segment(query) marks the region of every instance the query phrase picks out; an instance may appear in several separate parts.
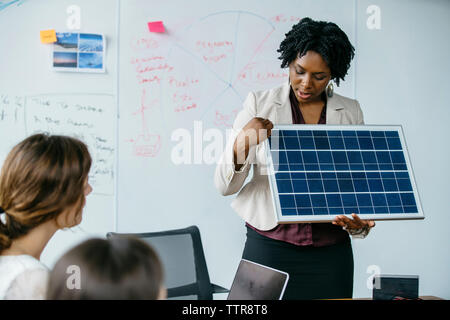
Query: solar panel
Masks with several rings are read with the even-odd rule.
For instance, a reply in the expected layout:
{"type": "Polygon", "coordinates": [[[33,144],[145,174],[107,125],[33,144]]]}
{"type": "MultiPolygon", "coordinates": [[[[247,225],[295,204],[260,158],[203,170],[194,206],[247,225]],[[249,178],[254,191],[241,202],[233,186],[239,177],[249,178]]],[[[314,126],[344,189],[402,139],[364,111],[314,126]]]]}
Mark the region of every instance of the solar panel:
{"type": "Polygon", "coordinates": [[[424,217],[407,150],[404,136],[401,126],[305,125],[285,125],[273,127],[271,137],[265,142],[270,186],[272,194],[275,212],[278,223],[308,222],[319,222],[332,221],[336,215],[349,215],[354,212],[362,219],[380,220],[401,219],[423,219],[424,217]]]}

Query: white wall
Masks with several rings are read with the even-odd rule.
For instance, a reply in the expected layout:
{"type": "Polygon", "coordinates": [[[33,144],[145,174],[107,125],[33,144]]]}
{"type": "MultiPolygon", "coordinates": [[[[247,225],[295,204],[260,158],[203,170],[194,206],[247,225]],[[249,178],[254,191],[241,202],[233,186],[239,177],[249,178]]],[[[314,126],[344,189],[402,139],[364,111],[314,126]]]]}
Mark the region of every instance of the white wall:
{"type": "Polygon", "coordinates": [[[450,235],[446,227],[450,222],[450,206],[448,200],[450,185],[450,172],[448,168],[450,153],[448,139],[450,135],[450,110],[449,106],[450,92],[450,83],[448,79],[450,43],[447,35],[450,30],[450,2],[446,1],[358,1],[358,16],[356,54],[356,97],[360,102],[364,111],[366,124],[401,124],[404,130],[425,216],[424,221],[379,222],[370,237],[363,241],[354,241],[355,265],[355,296],[370,296],[370,291],[366,289],[365,280],[370,273],[366,273],[369,265],[376,265],[384,274],[415,274],[420,276],[419,285],[419,293],[423,295],[434,295],[450,299],[450,277],[448,272],[450,261],[450,235]],[[366,27],[365,10],[371,4],[377,4],[381,11],[381,30],[370,30],[366,27]]]}

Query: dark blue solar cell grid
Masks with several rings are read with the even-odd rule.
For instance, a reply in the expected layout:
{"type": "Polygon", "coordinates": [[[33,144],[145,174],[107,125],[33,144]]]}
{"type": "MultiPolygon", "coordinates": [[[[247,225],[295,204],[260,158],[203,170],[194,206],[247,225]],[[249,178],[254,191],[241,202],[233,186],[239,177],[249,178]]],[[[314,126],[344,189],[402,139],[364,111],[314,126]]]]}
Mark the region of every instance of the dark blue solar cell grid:
{"type": "Polygon", "coordinates": [[[397,131],[344,130],[273,130],[269,141],[282,214],[284,216],[357,214],[393,214],[418,213],[418,209],[400,138],[397,131]]]}

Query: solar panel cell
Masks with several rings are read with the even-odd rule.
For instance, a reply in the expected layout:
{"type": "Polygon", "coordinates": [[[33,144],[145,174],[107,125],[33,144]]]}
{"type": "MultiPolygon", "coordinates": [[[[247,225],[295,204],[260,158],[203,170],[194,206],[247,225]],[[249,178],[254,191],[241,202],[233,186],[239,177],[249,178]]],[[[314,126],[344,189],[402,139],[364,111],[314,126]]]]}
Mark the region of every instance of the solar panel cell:
{"type": "MultiPolygon", "coordinates": [[[[294,208],[295,209],[291,208],[282,208],[282,215],[285,216],[297,216],[298,214],[298,210],[294,208]]],[[[312,213],[308,213],[306,214],[310,214],[312,213]]]]}
{"type": "Polygon", "coordinates": [[[414,194],[412,193],[401,193],[400,195],[403,206],[416,206],[416,203],[414,198],[414,194]]]}
{"type": "Polygon", "coordinates": [[[398,191],[397,183],[395,179],[383,179],[382,182],[383,182],[384,190],[387,192],[398,191]]]}
{"type": "Polygon", "coordinates": [[[390,150],[400,150],[402,149],[400,139],[398,138],[387,138],[387,143],[390,150]]]}
{"type": "Polygon", "coordinates": [[[292,182],[295,194],[296,193],[305,193],[309,191],[308,188],[308,186],[306,180],[302,179],[304,180],[292,180],[292,182]]]}
{"type": "Polygon", "coordinates": [[[325,207],[314,207],[313,210],[314,210],[314,214],[317,215],[328,215],[329,213],[327,208],[325,207]]]}
{"type": "Polygon", "coordinates": [[[338,137],[342,136],[342,131],[338,130],[331,130],[327,131],[328,136],[331,137],[338,137]]]}
{"type": "Polygon", "coordinates": [[[321,152],[317,152],[319,163],[324,164],[333,164],[333,160],[332,155],[330,151],[319,151],[321,152]]]}
{"type": "Polygon", "coordinates": [[[396,180],[398,187],[399,191],[413,191],[411,183],[409,179],[398,179],[396,180]]]}
{"type": "Polygon", "coordinates": [[[342,203],[340,194],[327,194],[326,196],[327,202],[329,207],[342,207],[342,203]]]}
{"type": "Polygon", "coordinates": [[[341,196],[344,207],[356,207],[357,205],[357,203],[356,198],[354,194],[342,194],[341,196]]]}
{"type": "Polygon", "coordinates": [[[385,136],[387,137],[391,137],[398,138],[399,136],[398,132],[396,131],[385,131],[385,136]]]}
{"type": "Polygon", "coordinates": [[[293,137],[285,137],[287,138],[283,138],[286,151],[287,150],[299,150],[300,148],[299,143],[297,138],[293,137]]]}
{"type": "Polygon", "coordinates": [[[330,149],[330,145],[327,137],[315,137],[314,140],[315,146],[317,150],[328,150],[330,149]]]}
{"type": "Polygon", "coordinates": [[[308,130],[300,130],[302,131],[297,131],[297,135],[300,137],[311,137],[313,136],[312,131],[308,130]]]}
{"type": "MultiPolygon", "coordinates": [[[[279,194],[280,193],[292,193],[293,191],[292,184],[291,180],[277,180],[277,185],[279,194]]],[[[294,191],[297,192],[299,191],[294,191]]]]}
{"type": "Polygon", "coordinates": [[[403,208],[399,206],[390,206],[389,208],[389,212],[393,214],[402,213],[404,213],[403,208]]]}
{"type": "Polygon", "coordinates": [[[383,138],[372,138],[373,144],[375,149],[378,150],[384,150],[388,149],[386,140],[383,136],[383,138]]]}
{"type": "Polygon", "coordinates": [[[275,176],[277,180],[289,180],[291,178],[291,174],[289,173],[276,173],[275,176]]]}
{"type": "Polygon", "coordinates": [[[417,213],[418,211],[417,207],[415,206],[405,206],[404,208],[404,212],[407,213],[417,213]]]}
{"type": "Polygon", "coordinates": [[[309,164],[317,164],[318,162],[317,156],[315,151],[302,151],[301,153],[304,160],[304,163],[309,164]]]}
{"type": "Polygon", "coordinates": [[[363,163],[362,160],[361,152],[359,151],[356,151],[352,152],[347,152],[347,153],[348,162],[351,164],[361,164],[363,163]]]}
{"type": "Polygon", "coordinates": [[[327,180],[323,180],[323,183],[325,192],[339,192],[339,188],[338,183],[336,179],[325,179],[327,180]]]}
{"type": "Polygon", "coordinates": [[[293,195],[281,195],[279,196],[281,207],[284,208],[296,208],[295,200],[293,195]]]}
{"type": "Polygon", "coordinates": [[[342,207],[330,207],[329,210],[329,214],[332,215],[340,215],[344,214],[344,211],[342,207]]]}
{"type": "Polygon", "coordinates": [[[324,194],[311,194],[311,202],[314,208],[315,207],[325,207],[327,206],[325,196],[324,194]]]}
{"type": "Polygon", "coordinates": [[[287,151],[287,159],[288,159],[290,164],[303,164],[303,160],[300,152],[296,151],[287,151]]]}
{"type": "Polygon", "coordinates": [[[344,209],[344,213],[348,215],[350,215],[354,213],[358,214],[359,213],[359,209],[356,207],[345,207],[344,209]]]}
{"type": "Polygon", "coordinates": [[[383,131],[370,131],[372,137],[383,137],[384,139],[385,135],[385,132],[383,131]]]}
{"type": "Polygon", "coordinates": [[[345,148],[348,150],[358,150],[359,148],[358,142],[357,138],[349,137],[345,137],[344,140],[345,148]]]}
{"type": "Polygon", "coordinates": [[[332,154],[333,159],[335,164],[347,164],[347,157],[345,151],[333,151],[332,154]]]}
{"type": "Polygon", "coordinates": [[[356,192],[367,192],[369,191],[369,187],[368,184],[367,179],[363,178],[365,179],[353,179],[353,181],[354,187],[356,192]]]}
{"type": "Polygon", "coordinates": [[[376,164],[377,162],[376,155],[375,157],[375,152],[369,151],[363,151],[361,152],[363,160],[365,164],[376,164]]]}
{"type": "Polygon", "coordinates": [[[338,184],[340,191],[341,192],[354,192],[354,189],[353,184],[351,179],[340,179],[338,180],[338,184]]]}
{"type": "Polygon", "coordinates": [[[313,138],[311,137],[300,137],[299,140],[299,144],[300,142],[301,149],[307,150],[311,150],[315,149],[314,142],[313,138]]]}
{"type": "Polygon", "coordinates": [[[392,163],[397,164],[404,164],[406,163],[405,160],[403,153],[404,152],[394,151],[389,153],[392,160],[392,163]]]}
{"type": "Polygon", "coordinates": [[[374,207],[374,213],[377,214],[386,214],[384,213],[389,212],[388,209],[388,207],[374,207]]]}
{"type": "Polygon", "coordinates": [[[313,212],[312,208],[298,208],[298,210],[297,210],[299,215],[312,215],[313,213],[313,212]]]}
{"type": "Polygon", "coordinates": [[[356,137],[356,131],[348,130],[344,130],[346,131],[342,131],[342,135],[348,137],[356,137]]]}
{"type": "Polygon", "coordinates": [[[342,137],[331,137],[330,139],[329,137],[330,147],[333,150],[340,150],[344,149],[344,141],[342,137]]]}
{"type": "Polygon", "coordinates": [[[387,206],[386,197],[384,194],[378,193],[373,193],[371,194],[372,202],[374,207],[385,207],[387,206]]]}
{"type": "Polygon", "coordinates": [[[389,207],[396,206],[400,206],[402,205],[399,194],[395,193],[386,193],[386,197],[389,207]]]}
{"type": "Polygon", "coordinates": [[[357,149],[361,149],[370,150],[374,149],[373,143],[372,142],[372,138],[370,137],[359,137],[358,140],[359,144],[359,148],[357,149]]]}
{"type": "Polygon", "coordinates": [[[373,207],[359,207],[360,211],[360,214],[374,214],[374,210],[373,207]]]}
{"type": "Polygon", "coordinates": [[[361,207],[373,207],[371,199],[370,194],[364,193],[360,193],[362,194],[356,194],[358,205],[361,207]]]}
{"type": "Polygon", "coordinates": [[[296,194],[295,196],[295,200],[299,208],[307,208],[312,207],[311,204],[310,195],[308,194],[296,194]]]}
{"type": "Polygon", "coordinates": [[[383,188],[382,180],[380,179],[370,179],[369,181],[368,179],[369,186],[369,190],[372,192],[382,192],[384,191],[383,188]]]}
{"type": "Polygon", "coordinates": [[[314,193],[320,192],[324,192],[323,185],[322,186],[322,181],[318,179],[309,179],[308,182],[309,192],[314,193]]]}

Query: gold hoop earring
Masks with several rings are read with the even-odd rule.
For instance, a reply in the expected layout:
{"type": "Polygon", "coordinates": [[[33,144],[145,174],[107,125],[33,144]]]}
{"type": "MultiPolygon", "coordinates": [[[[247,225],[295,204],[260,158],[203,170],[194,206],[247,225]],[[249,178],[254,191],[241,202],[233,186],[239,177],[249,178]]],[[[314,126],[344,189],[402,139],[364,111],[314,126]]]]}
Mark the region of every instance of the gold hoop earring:
{"type": "Polygon", "coordinates": [[[334,92],[334,87],[333,82],[329,81],[331,82],[329,83],[326,89],[326,93],[329,98],[331,98],[333,96],[334,92]]]}

